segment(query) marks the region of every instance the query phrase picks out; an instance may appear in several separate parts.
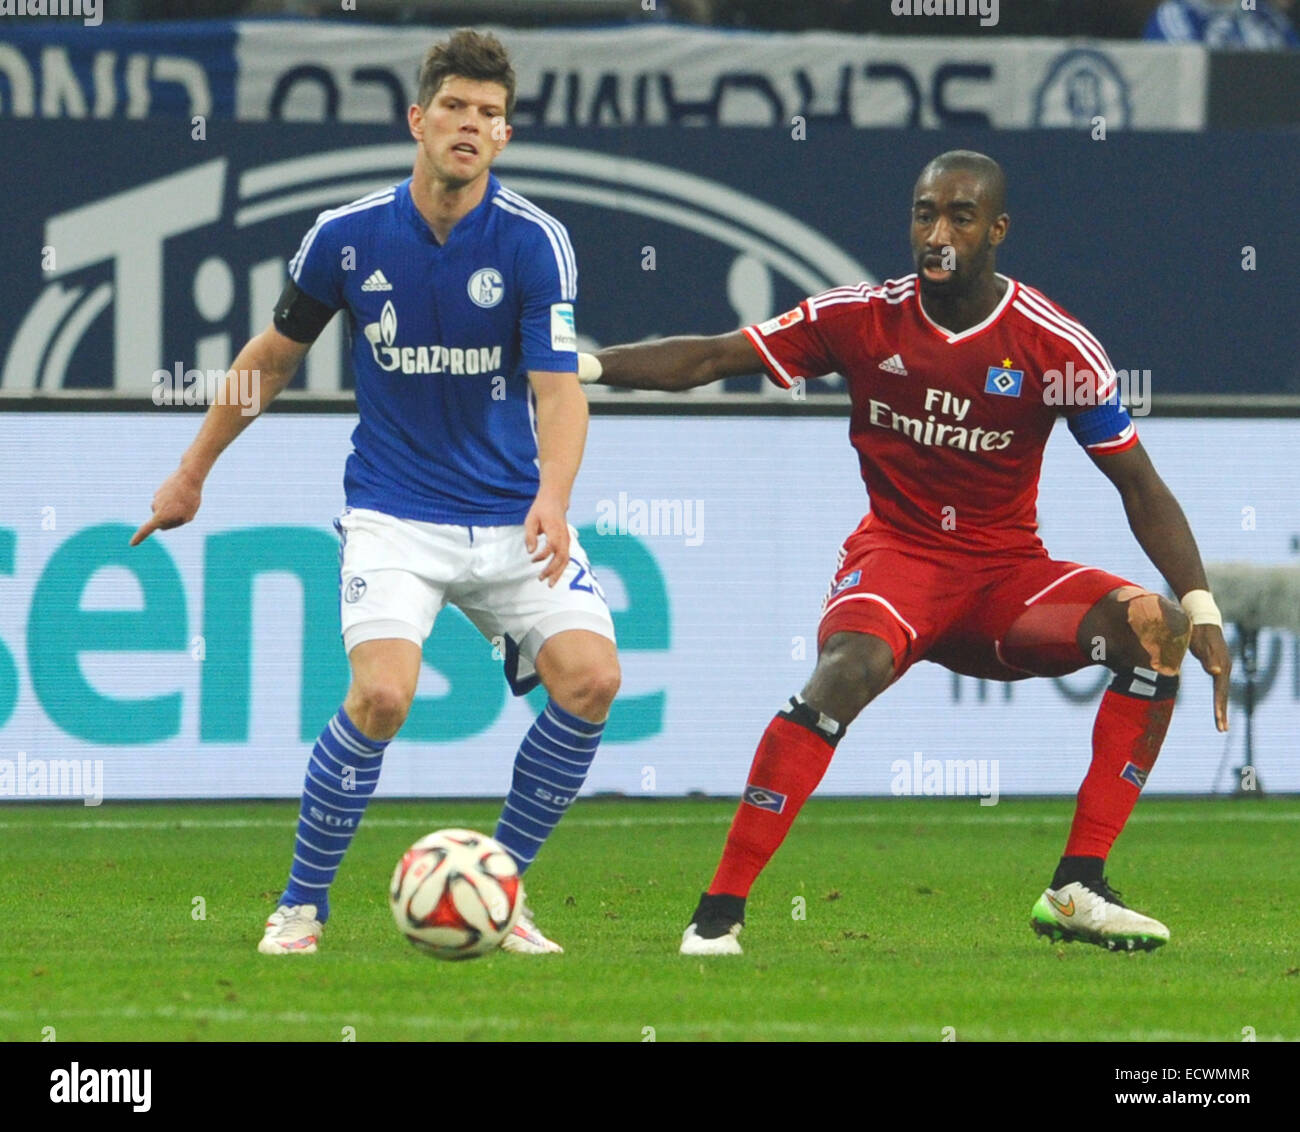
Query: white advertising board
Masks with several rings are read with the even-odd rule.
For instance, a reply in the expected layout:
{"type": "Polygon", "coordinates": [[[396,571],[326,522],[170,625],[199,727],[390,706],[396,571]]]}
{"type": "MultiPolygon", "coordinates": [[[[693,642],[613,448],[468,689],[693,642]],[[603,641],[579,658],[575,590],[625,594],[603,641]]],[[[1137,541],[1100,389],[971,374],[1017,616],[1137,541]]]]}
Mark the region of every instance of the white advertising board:
{"type": "MultiPolygon", "coordinates": [[[[61,760],[98,764],[103,798],[295,796],[311,741],[342,698],[348,674],[338,634],[336,540],[330,523],[343,504],[341,478],[353,417],[276,413],[255,423],[223,456],[207,485],[197,521],[128,550],[126,542],[199,425],[197,416],[161,409],[148,413],[0,413],[0,593],[0,799],[42,793],[20,770],[61,760]]],[[[658,416],[596,416],[570,514],[617,617],[625,682],[587,789],[636,795],[737,794],[766,721],[813,669],[818,611],[843,537],[858,523],[866,502],[844,420],[821,417],[658,416]]],[[[924,662],[870,706],[849,731],[821,788],[827,794],[890,794],[900,759],[997,760],[999,794],[1073,793],[1088,764],[1091,727],[1105,671],[1094,667],[1064,679],[983,685],[924,662]]],[[[1138,423],[1142,439],[1188,516],[1206,560],[1287,564],[1300,528],[1300,450],[1292,421],[1147,419],[1138,423]]],[[[415,710],[386,757],[381,796],[499,796],[508,786],[512,756],[536,708],[509,695],[491,646],[450,610],[430,638],[415,710]]],[[[1118,495],[1060,427],[1047,448],[1040,497],[1041,534],[1054,557],[1096,564],[1156,589],[1164,585],[1129,533],[1118,495]]],[[[1189,657],[1168,739],[1148,790],[1171,793],[1228,790],[1242,753],[1243,713],[1236,704],[1228,737],[1212,726],[1210,680],[1189,657]]],[[[1269,790],[1300,791],[1300,672],[1294,635],[1264,631],[1255,740],[1260,779],[1269,790]]]]}

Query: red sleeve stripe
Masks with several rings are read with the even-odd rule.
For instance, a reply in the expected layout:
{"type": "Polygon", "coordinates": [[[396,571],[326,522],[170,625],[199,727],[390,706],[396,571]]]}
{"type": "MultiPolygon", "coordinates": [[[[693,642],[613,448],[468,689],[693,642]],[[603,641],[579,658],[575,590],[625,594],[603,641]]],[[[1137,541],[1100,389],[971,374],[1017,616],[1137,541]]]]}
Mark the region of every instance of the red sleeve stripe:
{"type": "Polygon", "coordinates": [[[873,285],[864,283],[854,286],[845,286],[833,288],[810,297],[806,302],[810,321],[816,321],[819,312],[823,307],[845,303],[856,303],[863,304],[869,302],[873,285]]]}
{"type": "Polygon", "coordinates": [[[1029,306],[1017,299],[1013,305],[1023,315],[1073,345],[1098,379],[1097,396],[1102,400],[1109,398],[1117,386],[1116,376],[1104,354],[1098,355],[1092,344],[1060,322],[1039,313],[1029,306]]]}
{"type": "Polygon", "coordinates": [[[1021,284],[1021,291],[1026,300],[1034,303],[1063,322],[1073,327],[1095,346],[1104,357],[1105,351],[1100,342],[1083,324],[1069,315],[1060,307],[1034,288],[1021,284]]]}
{"type": "Polygon", "coordinates": [[[815,304],[809,303],[810,308],[814,312],[833,305],[849,303],[855,303],[864,305],[874,300],[882,300],[890,304],[896,304],[906,300],[913,293],[909,289],[905,291],[892,291],[874,290],[864,294],[842,295],[822,299],[815,304]]]}
{"type": "Polygon", "coordinates": [[[1134,424],[1130,423],[1117,437],[1113,438],[1090,445],[1085,446],[1086,452],[1112,454],[1133,447],[1139,440],[1134,424]]]}
{"type": "Polygon", "coordinates": [[[896,304],[907,298],[913,291],[913,276],[904,280],[892,281],[877,285],[864,283],[854,286],[836,287],[807,299],[810,321],[815,321],[819,310],[834,305],[849,303],[867,304],[873,299],[884,299],[887,303],[896,304]]]}
{"type": "Polygon", "coordinates": [[[864,301],[881,294],[912,289],[914,276],[899,280],[892,280],[877,284],[865,282],[854,285],[847,285],[831,288],[812,296],[808,301],[811,306],[823,305],[828,301],[839,299],[856,299],[864,301]]]}
{"type": "Polygon", "coordinates": [[[743,332],[755,347],[768,370],[772,380],[781,387],[787,389],[792,387],[795,379],[790,375],[770,351],[754,326],[744,327],[743,332]]]}
{"type": "Polygon", "coordinates": [[[1031,291],[1023,294],[1022,301],[1029,307],[1035,310],[1051,323],[1077,336],[1090,346],[1096,356],[1100,358],[1103,368],[1100,372],[1114,373],[1114,368],[1106,352],[1094,335],[1076,320],[1069,317],[1048,301],[1031,291]]]}
{"type": "Polygon", "coordinates": [[[1090,361],[1099,377],[1106,377],[1105,388],[1098,391],[1107,398],[1113,390],[1115,383],[1115,373],[1113,365],[1101,344],[1082,324],[1066,315],[1042,296],[1031,288],[1022,288],[1021,295],[1023,303],[1035,310],[1051,323],[1076,335],[1091,346],[1095,357],[1100,357],[1101,368],[1097,368],[1095,362],[1090,361]]]}

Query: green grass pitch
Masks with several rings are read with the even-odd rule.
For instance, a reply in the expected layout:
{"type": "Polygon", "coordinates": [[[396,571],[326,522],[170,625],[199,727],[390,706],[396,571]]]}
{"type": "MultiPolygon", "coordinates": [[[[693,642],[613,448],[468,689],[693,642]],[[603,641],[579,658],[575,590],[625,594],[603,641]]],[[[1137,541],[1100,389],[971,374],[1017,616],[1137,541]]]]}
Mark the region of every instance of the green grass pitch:
{"type": "Polygon", "coordinates": [[[0,1038],[36,1042],[53,1026],[58,1041],[313,1040],[412,1040],[944,1040],[1240,1040],[1247,1026],[1261,1039],[1300,1039],[1300,952],[1295,931],[1300,880],[1300,799],[1144,801],[1108,863],[1110,879],[1133,905],[1167,922],[1173,942],[1152,954],[1112,954],[1086,944],[1054,945],[1031,934],[1028,916],[1060,853],[1073,805],[1067,801],[1006,801],[983,809],[972,800],[900,799],[812,801],[751,896],[742,958],[686,959],[675,953],[680,932],[716,860],[734,804],[716,801],[583,801],[568,815],[527,880],[541,928],[567,947],[564,956],[526,958],[499,953],[458,965],[425,958],[398,937],[386,903],[386,883],[401,852],[423,833],[450,825],[491,830],[498,806],[463,802],[376,802],[370,808],[332,894],[332,916],[317,956],[263,958],[254,949],[288,863],[297,802],[0,806],[5,865],[0,882],[0,1038]]]}

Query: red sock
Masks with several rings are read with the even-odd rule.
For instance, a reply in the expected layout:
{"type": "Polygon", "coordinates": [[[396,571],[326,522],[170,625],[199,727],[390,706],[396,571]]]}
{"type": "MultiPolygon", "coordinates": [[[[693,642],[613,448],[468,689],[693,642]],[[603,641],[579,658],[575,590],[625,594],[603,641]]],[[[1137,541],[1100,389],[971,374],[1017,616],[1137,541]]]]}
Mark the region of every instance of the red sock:
{"type": "Polygon", "coordinates": [[[1092,763],[1078,793],[1076,811],[1064,855],[1106,858],[1132,811],[1148,775],[1157,758],[1171,718],[1178,677],[1157,676],[1150,670],[1138,669],[1133,673],[1120,673],[1103,696],[1094,725],[1092,763]]]}
{"type": "Polygon", "coordinates": [[[798,812],[819,783],[829,765],[842,729],[823,716],[820,726],[817,721],[819,714],[797,698],[793,706],[775,717],[761,738],[745,790],[728,834],[722,858],[707,892],[712,895],[723,893],[747,898],[752,884],[783,841],[798,812]],[[821,732],[835,732],[830,742],[821,732]]]}

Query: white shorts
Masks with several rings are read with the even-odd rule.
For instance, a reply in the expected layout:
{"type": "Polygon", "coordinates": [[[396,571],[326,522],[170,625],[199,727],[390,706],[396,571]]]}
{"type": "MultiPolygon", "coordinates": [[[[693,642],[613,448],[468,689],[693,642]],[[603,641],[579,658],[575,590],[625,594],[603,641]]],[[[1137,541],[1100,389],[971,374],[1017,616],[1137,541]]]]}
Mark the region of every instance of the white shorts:
{"type": "Polygon", "coordinates": [[[553,587],[538,578],[546,563],[533,561],[526,549],[523,525],[469,527],[401,519],[370,509],[348,508],[334,521],[340,536],[340,597],[342,633],[347,653],[366,640],[404,638],[422,647],[445,603],[456,605],[490,642],[502,648],[507,679],[517,696],[538,685],[534,662],[543,643],[553,635],[571,629],[585,629],[615,641],[611,613],[572,526],[569,564],[553,587]]]}

